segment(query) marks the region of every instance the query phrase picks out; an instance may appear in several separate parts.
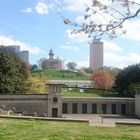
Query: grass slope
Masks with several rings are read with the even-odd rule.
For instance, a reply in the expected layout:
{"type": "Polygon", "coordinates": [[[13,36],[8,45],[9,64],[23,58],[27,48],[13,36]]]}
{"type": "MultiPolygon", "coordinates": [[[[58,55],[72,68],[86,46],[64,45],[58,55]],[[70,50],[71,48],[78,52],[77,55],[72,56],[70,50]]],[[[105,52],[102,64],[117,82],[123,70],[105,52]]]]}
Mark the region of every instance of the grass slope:
{"type": "Polygon", "coordinates": [[[79,92],[81,91],[77,88],[63,88],[62,93],[61,92],[62,96],[67,97],[125,97],[119,94],[114,93],[116,92],[108,91],[104,91],[104,94],[103,91],[98,90],[94,90],[90,89],[91,90],[86,90],[82,93],[83,92],[79,92]]]}
{"type": "Polygon", "coordinates": [[[38,121],[32,120],[28,121],[22,120],[14,120],[10,119],[10,120],[3,119],[1,120],[0,121],[0,140],[139,140],[140,136],[140,126],[124,126],[120,125],[114,128],[110,128],[98,127],[90,126],[86,123],[74,123],[68,122],[42,121],[38,121]]]}
{"type": "Polygon", "coordinates": [[[44,76],[48,78],[49,79],[56,79],[60,80],[58,79],[67,80],[86,80],[90,79],[86,76],[80,76],[79,72],[74,72],[66,70],[62,70],[58,71],[54,70],[49,70],[42,69],[38,70],[33,70],[32,72],[32,76],[44,76]]]}

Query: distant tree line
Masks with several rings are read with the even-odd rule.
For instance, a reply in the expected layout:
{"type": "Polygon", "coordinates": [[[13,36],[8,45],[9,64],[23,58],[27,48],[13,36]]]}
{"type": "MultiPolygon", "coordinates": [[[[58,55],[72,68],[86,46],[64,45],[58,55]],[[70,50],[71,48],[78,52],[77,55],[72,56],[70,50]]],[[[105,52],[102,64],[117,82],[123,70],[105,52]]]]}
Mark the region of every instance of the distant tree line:
{"type": "Polygon", "coordinates": [[[122,96],[129,97],[134,97],[135,93],[135,87],[139,85],[140,83],[140,64],[134,64],[136,65],[131,65],[121,70],[122,69],[113,69],[109,67],[105,67],[94,72],[93,73],[91,76],[91,78],[93,81],[95,87],[100,89],[103,90],[107,89],[111,89],[116,92],[122,96]]]}

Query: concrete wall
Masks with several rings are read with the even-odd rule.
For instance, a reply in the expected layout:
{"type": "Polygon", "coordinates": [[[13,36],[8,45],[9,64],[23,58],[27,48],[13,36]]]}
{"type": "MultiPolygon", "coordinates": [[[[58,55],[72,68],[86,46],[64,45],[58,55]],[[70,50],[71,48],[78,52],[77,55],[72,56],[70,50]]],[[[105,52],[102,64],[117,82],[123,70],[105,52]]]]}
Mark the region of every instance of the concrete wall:
{"type": "Polygon", "coordinates": [[[140,117],[140,94],[136,94],[135,97],[135,114],[139,119],[140,117]]]}
{"type": "MultiPolygon", "coordinates": [[[[102,105],[105,104],[106,108],[106,114],[112,114],[112,104],[115,104],[116,108],[116,114],[122,114],[122,105],[125,105],[125,114],[123,115],[134,115],[135,113],[135,103],[133,98],[72,98],[60,97],[62,96],[58,93],[51,93],[47,95],[0,95],[0,107],[6,106],[5,107],[5,109],[9,110],[15,108],[16,112],[21,113],[26,113],[29,115],[33,115],[36,111],[37,115],[42,116],[46,115],[50,117],[52,117],[52,114],[56,112],[51,111],[54,109],[58,110],[57,111],[57,117],[61,117],[62,115],[62,110],[64,106],[61,105],[63,104],[67,104],[67,112],[68,114],[72,114],[73,112],[73,108],[72,106],[74,102],[77,106],[77,112],[78,114],[82,114],[83,113],[83,109],[82,109],[84,105],[87,107],[87,114],[93,114],[92,109],[93,111],[93,109],[92,105],[95,104],[97,105],[97,114],[102,114],[102,105]],[[57,101],[55,100],[57,97],[57,101]]],[[[138,99],[138,100],[136,100],[137,105],[139,108],[140,103],[138,101],[139,99],[140,101],[140,95],[138,99]]],[[[139,115],[140,113],[140,111],[138,107],[137,109],[136,107],[136,111],[139,115]]]]}
{"type": "Polygon", "coordinates": [[[41,116],[46,115],[47,115],[48,107],[48,96],[46,95],[0,95],[0,106],[5,108],[6,110],[10,110],[14,108],[15,108],[15,112],[31,115],[32,115],[36,112],[37,114],[41,116]]]}
{"type": "Polygon", "coordinates": [[[72,105],[73,103],[77,103],[77,112],[78,114],[82,114],[82,104],[87,104],[87,114],[93,114],[92,109],[92,104],[96,104],[97,106],[97,114],[102,114],[102,104],[106,104],[106,114],[112,114],[112,104],[115,104],[116,106],[116,114],[122,114],[121,108],[122,104],[125,104],[126,106],[126,113],[123,115],[134,115],[135,111],[134,104],[134,99],[132,98],[70,98],[67,97],[63,98],[63,103],[67,104],[67,114],[71,114],[73,113],[72,109],[72,105]]]}

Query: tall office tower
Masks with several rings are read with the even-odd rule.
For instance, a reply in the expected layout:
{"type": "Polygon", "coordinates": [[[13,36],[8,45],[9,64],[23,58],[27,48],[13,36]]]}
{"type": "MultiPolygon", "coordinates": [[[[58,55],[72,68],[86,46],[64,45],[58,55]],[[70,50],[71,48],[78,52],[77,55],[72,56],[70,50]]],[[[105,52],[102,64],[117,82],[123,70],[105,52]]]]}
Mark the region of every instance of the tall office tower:
{"type": "Polygon", "coordinates": [[[18,45],[11,45],[7,46],[7,48],[13,51],[18,54],[20,51],[20,46],[18,45]]]}
{"type": "Polygon", "coordinates": [[[20,58],[28,64],[29,62],[29,51],[20,51],[20,58]]]}
{"type": "Polygon", "coordinates": [[[19,53],[20,51],[20,46],[16,45],[10,45],[9,47],[15,52],[19,53]]]}
{"type": "Polygon", "coordinates": [[[100,39],[94,39],[92,43],[91,45],[90,43],[90,68],[94,71],[98,69],[103,67],[103,42],[100,41],[100,39]]]}

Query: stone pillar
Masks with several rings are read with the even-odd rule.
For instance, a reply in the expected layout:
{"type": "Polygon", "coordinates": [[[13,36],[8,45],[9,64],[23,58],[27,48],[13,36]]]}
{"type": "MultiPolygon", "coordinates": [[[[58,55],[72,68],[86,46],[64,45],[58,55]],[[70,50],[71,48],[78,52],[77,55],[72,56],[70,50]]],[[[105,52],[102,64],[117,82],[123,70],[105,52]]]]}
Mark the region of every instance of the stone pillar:
{"type": "Polygon", "coordinates": [[[89,102],[87,104],[87,114],[91,114],[92,112],[92,104],[93,103],[89,102]]]}
{"type": "Polygon", "coordinates": [[[61,86],[63,85],[59,84],[48,84],[49,88],[49,93],[61,93],[61,86]]]}
{"type": "Polygon", "coordinates": [[[112,106],[111,102],[107,102],[106,107],[107,105],[107,114],[111,114],[111,104],[112,106]]]}
{"type": "Polygon", "coordinates": [[[121,103],[119,102],[117,103],[116,104],[116,114],[121,114],[121,103]]]}
{"type": "Polygon", "coordinates": [[[68,104],[68,114],[72,114],[72,103],[70,102],[68,102],[67,106],[68,104]]]}
{"type": "Polygon", "coordinates": [[[97,114],[102,114],[102,103],[101,102],[97,102],[97,114]]]}
{"type": "Polygon", "coordinates": [[[49,88],[48,101],[48,117],[62,117],[62,97],[60,93],[61,91],[61,85],[59,84],[49,84],[49,88]]]}
{"type": "Polygon", "coordinates": [[[80,102],[82,101],[78,102],[78,114],[82,114],[82,102],[80,102]]]}
{"type": "Polygon", "coordinates": [[[140,118],[140,86],[139,86],[134,89],[136,89],[135,102],[135,113],[136,117],[140,118]]]}

